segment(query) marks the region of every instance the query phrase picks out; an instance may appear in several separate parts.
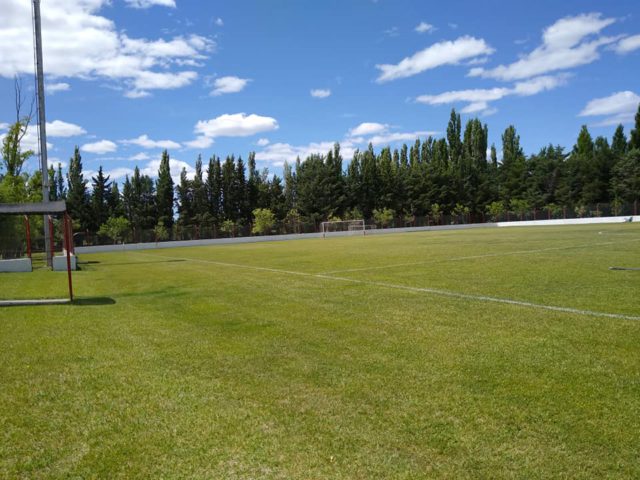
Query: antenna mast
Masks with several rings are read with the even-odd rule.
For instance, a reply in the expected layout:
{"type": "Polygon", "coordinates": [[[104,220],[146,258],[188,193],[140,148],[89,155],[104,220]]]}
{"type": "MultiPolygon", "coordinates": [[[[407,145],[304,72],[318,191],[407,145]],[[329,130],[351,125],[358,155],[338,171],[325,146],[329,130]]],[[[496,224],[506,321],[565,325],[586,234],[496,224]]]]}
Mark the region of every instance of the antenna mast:
{"type": "MultiPolygon", "coordinates": [[[[40,165],[42,176],[42,186],[43,202],[49,202],[49,185],[47,151],[46,130],[45,103],[43,63],[41,27],[40,6],[40,0],[33,0],[34,28],[36,66],[37,88],[38,123],[39,127],[40,165]]],[[[52,266],[52,252],[48,217],[45,214],[44,221],[44,230],[47,265],[52,266]]]]}

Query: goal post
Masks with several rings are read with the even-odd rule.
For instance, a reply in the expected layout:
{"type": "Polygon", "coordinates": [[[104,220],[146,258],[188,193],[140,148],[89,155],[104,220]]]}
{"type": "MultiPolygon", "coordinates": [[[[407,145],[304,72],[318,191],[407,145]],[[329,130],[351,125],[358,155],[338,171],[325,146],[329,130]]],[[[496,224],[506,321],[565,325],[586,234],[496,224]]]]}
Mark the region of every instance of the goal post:
{"type": "Polygon", "coordinates": [[[343,232],[354,235],[364,235],[366,231],[365,221],[362,219],[357,219],[353,220],[327,221],[321,223],[321,231],[323,238],[332,233],[343,232]]]}
{"type": "Polygon", "coordinates": [[[77,260],[73,252],[71,219],[67,213],[65,201],[55,202],[0,204],[0,286],[0,306],[50,304],[69,303],[73,301],[72,269],[76,268],[77,260]],[[58,272],[67,272],[65,281],[57,274],[49,274],[46,252],[55,252],[57,247],[59,254],[52,257],[51,270],[58,272]],[[48,236],[41,234],[46,229],[48,236]]]}

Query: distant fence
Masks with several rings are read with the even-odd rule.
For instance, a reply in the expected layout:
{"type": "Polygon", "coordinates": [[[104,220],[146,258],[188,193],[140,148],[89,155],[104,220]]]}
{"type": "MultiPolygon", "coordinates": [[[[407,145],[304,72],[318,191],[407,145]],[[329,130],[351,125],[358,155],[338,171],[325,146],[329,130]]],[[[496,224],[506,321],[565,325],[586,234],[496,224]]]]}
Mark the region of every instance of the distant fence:
{"type": "MultiPolygon", "coordinates": [[[[322,233],[309,233],[242,237],[210,239],[168,241],[137,243],[130,243],[76,247],[76,254],[117,251],[125,251],[210,245],[233,244],[322,238],[322,233]]],[[[447,230],[457,230],[483,228],[565,225],[603,224],[609,223],[640,222],[640,216],[618,216],[614,217],[600,217],[565,219],[520,221],[489,223],[461,224],[412,227],[368,229],[363,233],[367,235],[392,234],[396,233],[447,230]]],[[[351,231],[331,232],[328,236],[353,236],[361,233],[351,231]]]]}

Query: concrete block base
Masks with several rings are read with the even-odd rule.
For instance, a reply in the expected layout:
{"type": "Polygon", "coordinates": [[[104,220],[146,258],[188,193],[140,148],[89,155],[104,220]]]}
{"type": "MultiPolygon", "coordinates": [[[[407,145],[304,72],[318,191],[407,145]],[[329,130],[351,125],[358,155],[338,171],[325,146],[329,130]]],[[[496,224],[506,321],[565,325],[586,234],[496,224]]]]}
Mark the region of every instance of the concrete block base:
{"type": "Polygon", "coordinates": [[[0,272],[32,272],[32,263],[30,258],[20,258],[18,259],[12,259],[0,260],[0,272]]]}

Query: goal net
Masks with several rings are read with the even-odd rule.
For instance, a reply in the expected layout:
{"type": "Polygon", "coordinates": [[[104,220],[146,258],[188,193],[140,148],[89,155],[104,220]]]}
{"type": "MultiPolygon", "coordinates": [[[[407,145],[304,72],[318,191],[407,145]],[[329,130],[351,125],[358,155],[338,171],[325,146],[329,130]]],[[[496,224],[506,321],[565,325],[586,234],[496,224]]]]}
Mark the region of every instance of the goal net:
{"type": "Polygon", "coordinates": [[[0,306],[26,305],[46,303],[66,303],[72,301],[73,297],[71,278],[71,270],[76,268],[76,258],[73,253],[71,223],[66,211],[65,201],[57,202],[13,204],[0,204],[0,306]]]}
{"type": "Polygon", "coordinates": [[[365,221],[362,219],[355,220],[331,221],[321,222],[321,232],[324,239],[328,234],[342,232],[342,234],[359,235],[364,235],[366,230],[365,225],[365,221]]]}

